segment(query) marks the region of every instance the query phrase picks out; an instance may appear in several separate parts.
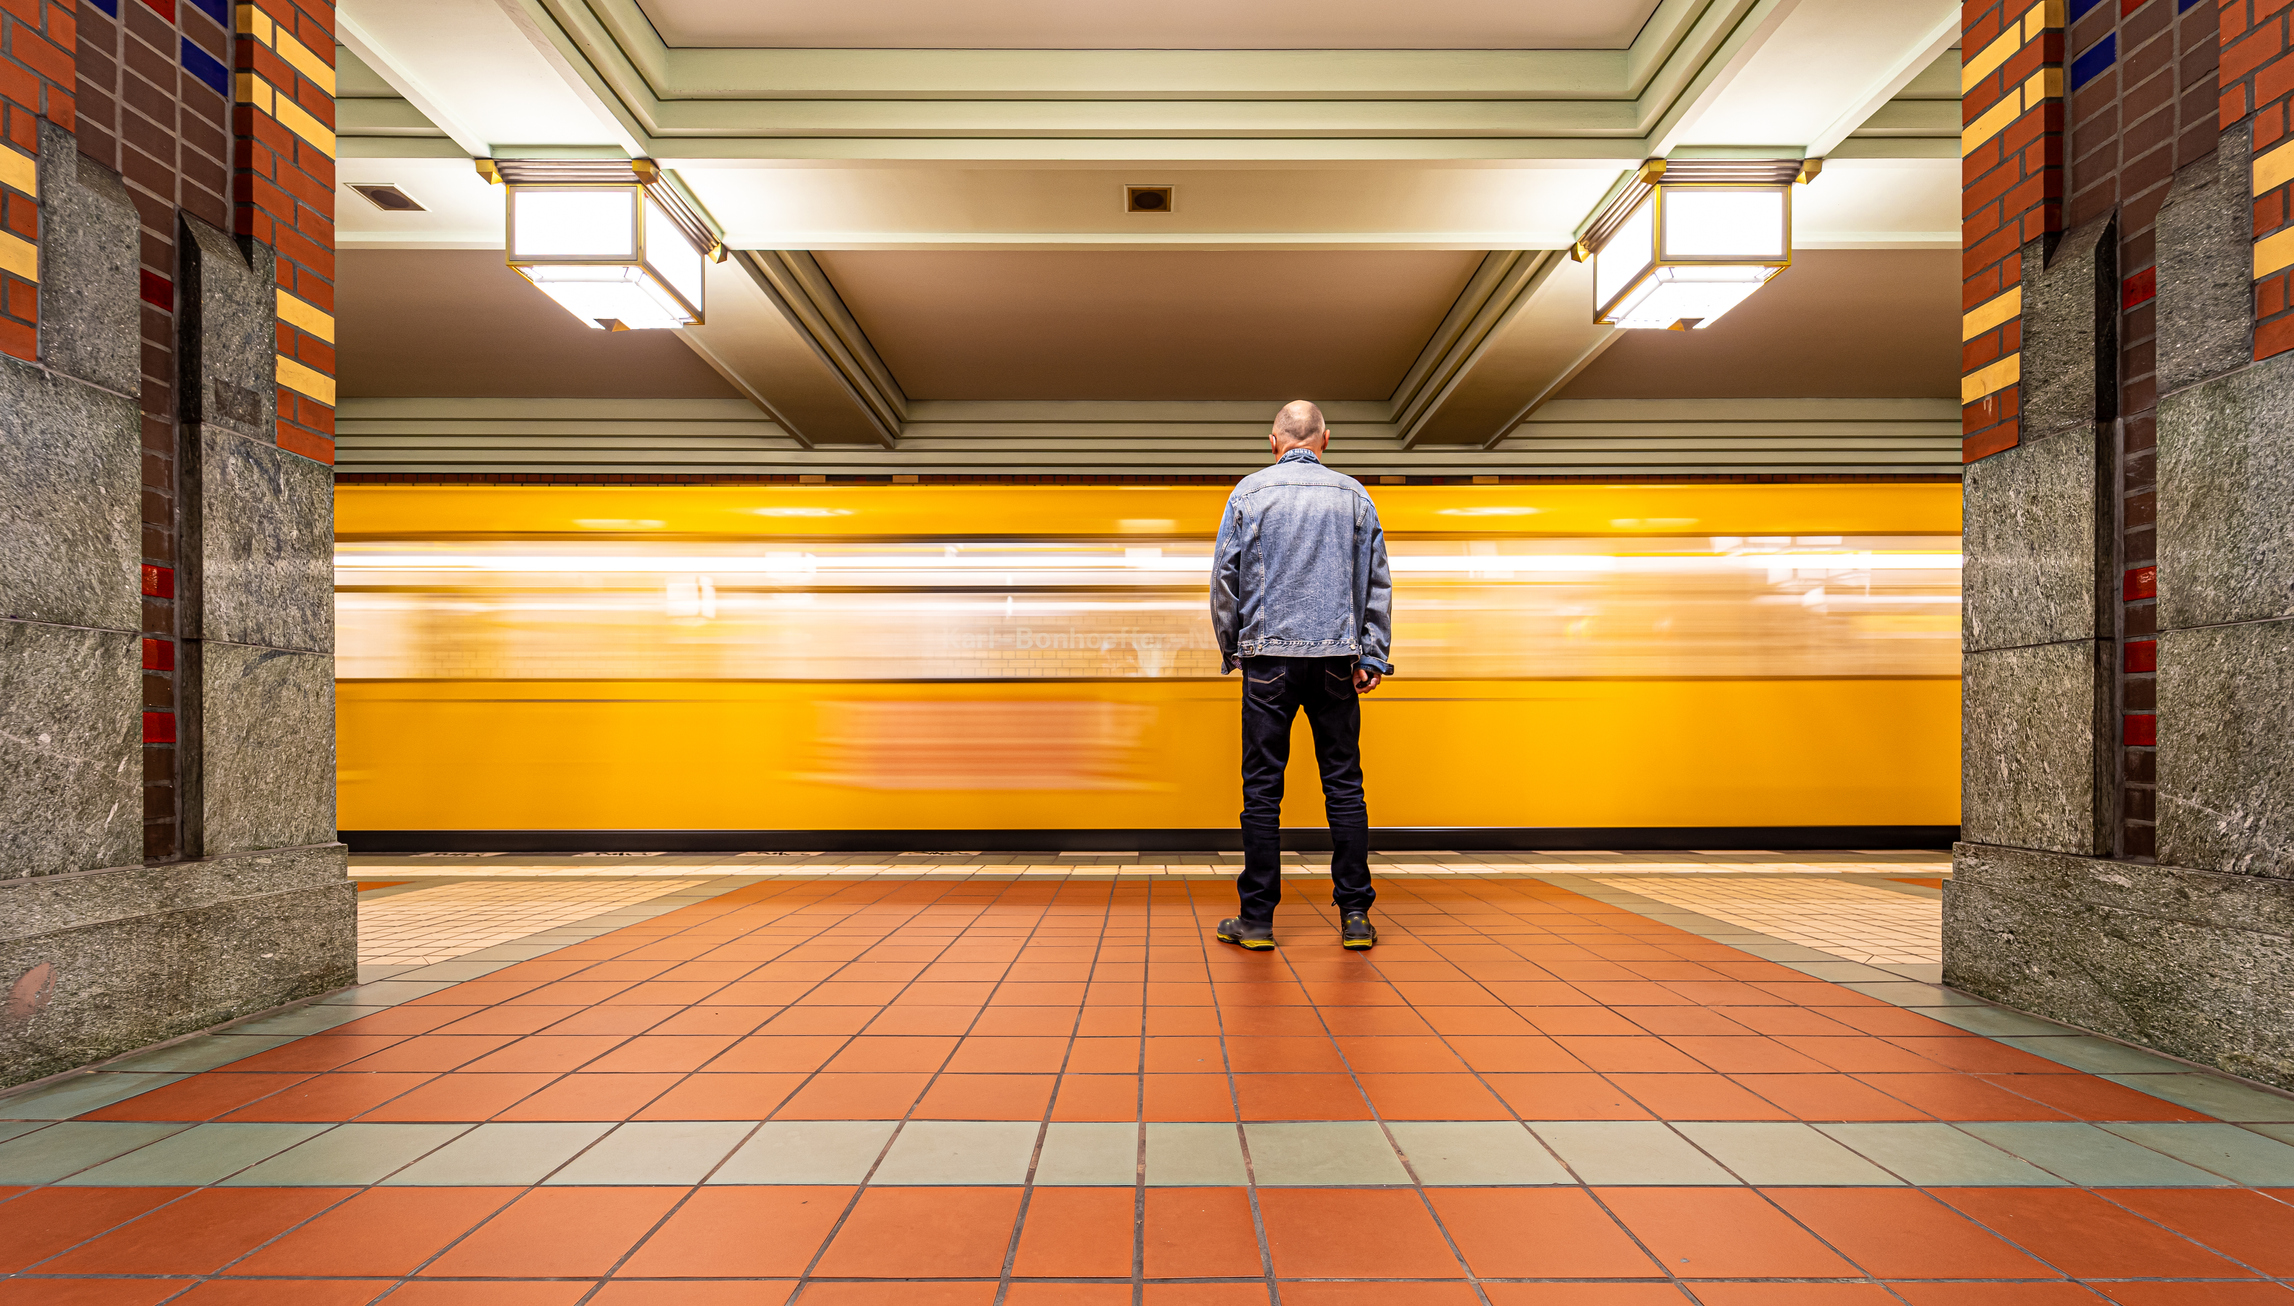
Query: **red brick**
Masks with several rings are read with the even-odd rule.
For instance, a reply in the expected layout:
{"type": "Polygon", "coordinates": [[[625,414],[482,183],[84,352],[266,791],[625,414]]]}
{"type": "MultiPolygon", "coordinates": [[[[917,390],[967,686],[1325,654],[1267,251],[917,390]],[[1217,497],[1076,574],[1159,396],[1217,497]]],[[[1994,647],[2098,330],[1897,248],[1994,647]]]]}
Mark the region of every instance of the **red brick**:
{"type": "Polygon", "coordinates": [[[2294,59],[2281,58],[2260,69],[2252,78],[2253,92],[2257,103],[2268,103],[2284,99],[2290,92],[2294,92],[2294,59]]]}
{"type": "Polygon", "coordinates": [[[277,427],[275,439],[281,449],[304,456],[329,465],[334,463],[334,446],[332,442],[292,427],[282,424],[277,427]]]}
{"type": "Polygon", "coordinates": [[[2294,348],[2294,316],[2284,316],[2257,325],[2254,336],[2253,357],[2257,362],[2294,348]]]}
{"type": "Polygon", "coordinates": [[[11,29],[8,52],[20,63],[38,73],[52,83],[69,86],[76,78],[76,67],[73,55],[40,35],[32,27],[17,25],[11,29]]]}
{"type": "Polygon", "coordinates": [[[36,29],[39,25],[40,17],[40,0],[0,0],[0,9],[13,13],[23,22],[30,24],[36,29]]]}
{"type": "Polygon", "coordinates": [[[2002,355],[2001,341],[1997,332],[1988,332],[1962,344],[1962,374],[1974,372],[2002,355]]]}
{"type": "Polygon", "coordinates": [[[2226,41],[2219,50],[2218,75],[2225,83],[2243,78],[2284,52],[2283,23],[2269,23],[2233,41],[2226,41]]]}
{"type": "Polygon", "coordinates": [[[35,323],[38,319],[38,290],[36,286],[19,278],[8,276],[5,280],[5,310],[8,316],[35,323]]]}
{"type": "Polygon", "coordinates": [[[37,361],[37,332],[31,325],[0,317],[0,352],[29,361],[37,361]]]}
{"type": "Polygon", "coordinates": [[[1963,463],[1971,463],[2013,447],[2018,443],[2018,430],[2014,424],[2010,423],[1994,427],[1979,435],[1963,439],[1963,463]]]}
{"type": "Polygon", "coordinates": [[[334,273],[334,253],[331,247],[321,246],[298,233],[283,227],[274,227],[272,243],[282,258],[289,258],[331,279],[334,273]]]}

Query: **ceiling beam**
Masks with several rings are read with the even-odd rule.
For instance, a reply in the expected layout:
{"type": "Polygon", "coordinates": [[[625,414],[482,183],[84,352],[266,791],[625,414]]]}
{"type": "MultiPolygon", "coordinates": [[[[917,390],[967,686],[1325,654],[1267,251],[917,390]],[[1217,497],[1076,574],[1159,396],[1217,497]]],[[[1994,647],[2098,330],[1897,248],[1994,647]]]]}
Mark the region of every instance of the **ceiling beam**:
{"type": "Polygon", "coordinates": [[[1492,447],[1556,394],[1616,338],[1616,329],[1592,322],[1591,263],[1575,263],[1559,251],[1497,251],[1488,256],[1393,398],[1393,420],[1403,449],[1438,446],[1492,447]]]}
{"type": "Polygon", "coordinates": [[[829,286],[809,255],[780,252],[741,252],[706,267],[706,323],[677,331],[677,336],[794,439],[806,447],[829,445],[895,446],[905,417],[906,399],[840,303],[824,303],[815,290],[829,286]]]}

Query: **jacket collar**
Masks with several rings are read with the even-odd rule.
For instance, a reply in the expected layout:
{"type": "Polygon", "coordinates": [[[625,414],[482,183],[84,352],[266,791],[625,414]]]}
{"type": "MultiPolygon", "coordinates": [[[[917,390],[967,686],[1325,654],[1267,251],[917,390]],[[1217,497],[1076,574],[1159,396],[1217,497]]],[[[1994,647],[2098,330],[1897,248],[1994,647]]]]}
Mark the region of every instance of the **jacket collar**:
{"type": "Polygon", "coordinates": [[[1311,450],[1302,447],[1291,449],[1283,454],[1277,461],[1277,465],[1304,460],[1319,464],[1319,459],[1311,450]]]}

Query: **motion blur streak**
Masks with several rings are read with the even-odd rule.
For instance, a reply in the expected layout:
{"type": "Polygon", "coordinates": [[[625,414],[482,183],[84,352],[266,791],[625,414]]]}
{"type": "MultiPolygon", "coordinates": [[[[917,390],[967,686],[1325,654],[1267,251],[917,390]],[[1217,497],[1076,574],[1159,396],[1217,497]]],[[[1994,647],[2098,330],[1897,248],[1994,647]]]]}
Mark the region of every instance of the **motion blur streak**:
{"type": "MultiPolygon", "coordinates": [[[[1229,824],[1236,806],[1234,682],[1220,679],[1204,586],[1222,489],[1100,493],[1101,521],[1066,488],[932,487],[940,519],[919,513],[912,488],[755,488],[744,511],[728,489],[491,489],[442,499],[433,491],[345,487],[337,566],[344,829],[731,829],[1200,828],[1229,824]]],[[[1373,823],[1417,827],[1955,824],[1960,556],[1953,485],[1380,488],[1394,565],[1396,679],[1365,703],[1373,823]]],[[[1302,825],[1321,817],[1309,750],[1298,748],[1288,812],[1302,825]]]]}

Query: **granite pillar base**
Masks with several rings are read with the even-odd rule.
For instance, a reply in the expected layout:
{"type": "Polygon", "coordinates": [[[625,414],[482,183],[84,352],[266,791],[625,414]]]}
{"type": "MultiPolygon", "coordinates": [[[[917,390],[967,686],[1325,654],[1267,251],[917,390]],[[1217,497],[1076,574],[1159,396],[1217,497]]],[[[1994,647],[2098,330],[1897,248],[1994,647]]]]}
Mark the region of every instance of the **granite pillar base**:
{"type": "Polygon", "coordinates": [[[352,983],[355,979],[355,891],[346,877],[346,849],[331,843],[175,863],[43,876],[0,883],[0,1087],[31,1081],[352,983]]]}
{"type": "Polygon", "coordinates": [[[2056,1020],[2279,1087],[2294,1089],[2294,881],[2191,870],[1968,843],[1955,846],[1953,879],[1944,891],[1944,981],[1955,988],[2056,1020]]]}

